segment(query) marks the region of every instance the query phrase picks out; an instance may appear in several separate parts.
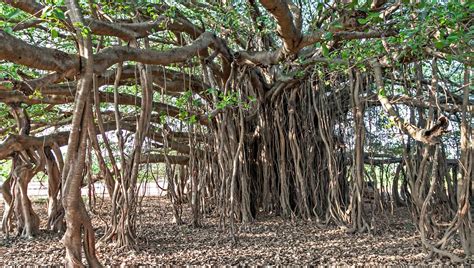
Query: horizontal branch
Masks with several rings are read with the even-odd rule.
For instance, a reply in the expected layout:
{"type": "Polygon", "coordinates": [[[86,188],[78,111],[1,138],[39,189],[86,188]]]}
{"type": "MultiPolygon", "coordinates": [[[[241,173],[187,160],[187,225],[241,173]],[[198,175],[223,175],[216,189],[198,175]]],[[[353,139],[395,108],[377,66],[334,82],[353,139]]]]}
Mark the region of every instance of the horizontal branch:
{"type": "MultiPolygon", "coordinates": [[[[258,52],[242,51],[237,52],[233,55],[239,64],[256,65],[262,65],[266,66],[278,64],[283,58],[285,54],[283,47],[274,51],[256,51],[258,52]]],[[[389,30],[385,31],[374,31],[362,32],[344,31],[332,33],[334,40],[346,40],[361,39],[378,38],[397,35],[399,33],[394,30],[389,30]]],[[[292,50],[296,53],[306,47],[325,40],[325,35],[332,32],[316,31],[312,33],[304,36],[296,49],[292,50]]],[[[320,58],[316,58],[312,59],[309,59],[308,62],[318,62],[342,64],[347,64],[347,61],[343,60],[324,60],[320,58]]]]}
{"type": "MultiPolygon", "coordinates": [[[[172,20],[165,16],[161,16],[154,21],[137,23],[127,23],[103,21],[93,18],[85,18],[85,23],[91,30],[92,34],[106,36],[116,36],[123,40],[128,41],[148,36],[155,32],[166,30],[178,32],[185,32],[195,39],[204,32],[203,31],[184,18],[179,17],[172,20]]],[[[18,1],[6,0],[5,2],[13,7],[17,8],[40,19],[45,6],[33,0],[26,0],[18,1]]],[[[155,8],[162,10],[161,6],[155,5],[155,8]]],[[[71,22],[66,19],[69,24],[71,22]]]]}
{"type": "MultiPolygon", "coordinates": [[[[51,147],[55,144],[61,147],[67,145],[70,132],[68,131],[63,131],[61,132],[55,133],[39,137],[24,135],[12,134],[8,135],[4,141],[0,143],[0,160],[8,158],[15,152],[20,152],[32,148],[36,150],[47,146],[51,147]]],[[[175,133],[171,132],[169,136],[170,139],[169,144],[169,148],[183,154],[189,153],[190,149],[188,145],[173,141],[173,136],[181,137],[184,133],[175,133]]],[[[161,132],[156,129],[150,128],[147,134],[147,138],[163,144],[163,137],[161,132]]],[[[134,123],[123,121],[121,124],[123,130],[134,133],[136,130],[136,126],[134,123]]],[[[116,123],[112,121],[104,122],[104,129],[106,132],[115,130],[116,123]]],[[[101,134],[97,126],[97,133],[101,134]]]]}
{"type": "MultiPolygon", "coordinates": [[[[102,50],[94,56],[94,72],[100,74],[114,64],[126,61],[131,61],[140,62],[145,64],[164,65],[164,66],[180,62],[184,62],[195,56],[203,55],[200,53],[210,46],[218,43],[214,34],[209,32],[205,32],[198,37],[194,42],[189,45],[170,49],[166,51],[158,51],[150,49],[141,49],[137,48],[120,46],[108,47],[102,50]]],[[[0,59],[23,65],[29,67],[44,70],[55,71],[61,73],[66,73],[70,76],[78,74],[80,65],[78,56],[73,54],[69,54],[56,49],[34,46],[1,30],[0,31],[0,59]]]]}
{"type": "MultiPolygon", "coordinates": [[[[398,31],[394,30],[389,30],[385,31],[371,31],[365,32],[347,31],[333,32],[333,40],[348,40],[363,39],[378,38],[394,36],[398,34],[398,31]]],[[[313,32],[313,33],[303,36],[303,39],[300,44],[299,49],[301,49],[305,47],[325,40],[325,35],[329,32],[317,31],[313,32]]]]}
{"type": "MultiPolygon", "coordinates": [[[[404,158],[392,157],[376,158],[366,155],[364,159],[364,164],[373,165],[379,165],[398,164],[403,164],[404,158]]],[[[455,159],[446,159],[446,164],[452,166],[456,166],[459,164],[459,160],[455,159]]],[[[349,156],[348,160],[352,162],[352,160],[349,156]]]]}
{"type": "MultiPolygon", "coordinates": [[[[43,95],[64,95],[66,91],[72,94],[77,86],[77,82],[69,82],[58,84],[57,83],[64,81],[64,75],[54,72],[40,78],[25,80],[16,80],[12,79],[0,81],[0,91],[12,91],[16,90],[21,92],[28,96],[32,95],[36,90],[40,91],[43,95]]],[[[177,95],[173,93],[180,93],[190,90],[205,97],[202,92],[211,87],[195,76],[156,66],[149,66],[149,70],[151,71],[154,85],[158,86],[157,91],[164,94],[177,95]]],[[[123,69],[119,85],[136,85],[137,79],[137,73],[136,66],[132,65],[125,65],[123,69]]],[[[115,81],[116,69],[110,69],[97,77],[97,86],[113,85],[115,81]]]]}
{"type": "MultiPolygon", "coordinates": [[[[396,95],[398,96],[385,96],[392,104],[402,104],[415,107],[423,108],[427,109],[431,107],[435,107],[435,108],[439,107],[442,111],[452,113],[461,112],[461,108],[459,105],[450,103],[446,104],[445,102],[441,102],[437,105],[436,103],[432,103],[421,99],[407,96],[396,95]]],[[[369,105],[374,106],[380,105],[378,94],[374,94],[367,97],[366,99],[369,105]]],[[[474,105],[467,105],[467,112],[474,114],[474,105]]]]}
{"type": "Polygon", "coordinates": [[[189,161],[189,157],[187,156],[178,156],[172,155],[164,156],[166,155],[160,154],[146,154],[141,158],[140,163],[144,164],[153,163],[167,163],[166,158],[167,156],[169,162],[172,164],[187,165],[189,161]]]}
{"type": "MultiPolygon", "coordinates": [[[[27,96],[19,91],[0,91],[0,102],[7,103],[23,103],[31,105],[34,104],[61,104],[72,103],[74,102],[75,88],[70,90],[65,88],[55,90],[55,95],[37,96],[27,96]]],[[[172,117],[178,117],[181,111],[178,107],[160,102],[152,102],[152,110],[160,114],[164,113],[165,114],[172,117]]],[[[119,93],[117,103],[120,105],[124,105],[141,106],[141,98],[134,95],[119,93]]],[[[103,91],[99,92],[99,102],[110,103],[114,103],[114,92],[104,92],[103,91]]],[[[208,125],[210,120],[204,115],[197,115],[199,123],[203,125],[208,125]]]]}
{"type": "MultiPolygon", "coordinates": [[[[183,73],[157,66],[150,66],[148,67],[152,75],[154,84],[165,90],[165,94],[168,92],[183,92],[191,89],[193,92],[198,94],[211,87],[197,77],[193,75],[183,73]]],[[[135,65],[127,65],[123,67],[121,78],[121,82],[127,80],[135,82],[137,78],[137,70],[135,65]]],[[[98,81],[100,86],[113,84],[115,79],[116,71],[117,70],[113,69],[107,71],[98,77],[98,81]]]]}
{"type": "Polygon", "coordinates": [[[150,49],[141,49],[130,47],[109,47],[104,49],[95,55],[94,60],[95,65],[94,69],[96,73],[100,73],[112,65],[118,63],[126,61],[131,61],[140,62],[146,64],[164,65],[165,66],[174,63],[186,61],[195,56],[199,56],[201,52],[215,42],[216,37],[213,33],[205,32],[191,44],[177,48],[170,49],[166,51],[158,51],[150,49]]]}
{"type": "Polygon", "coordinates": [[[24,135],[16,135],[18,134],[9,135],[0,145],[0,159],[4,159],[9,157],[15,152],[20,152],[30,148],[36,148],[34,149],[42,148],[48,146],[52,147],[56,142],[59,146],[63,146],[67,144],[69,135],[69,131],[65,132],[61,132],[40,137],[36,137],[24,135]]]}
{"type": "Polygon", "coordinates": [[[59,50],[31,45],[24,41],[4,32],[3,30],[0,30],[0,55],[0,59],[9,61],[18,64],[37,69],[44,70],[56,71],[56,72],[73,74],[77,73],[79,69],[79,60],[78,56],[66,53],[59,50]]]}

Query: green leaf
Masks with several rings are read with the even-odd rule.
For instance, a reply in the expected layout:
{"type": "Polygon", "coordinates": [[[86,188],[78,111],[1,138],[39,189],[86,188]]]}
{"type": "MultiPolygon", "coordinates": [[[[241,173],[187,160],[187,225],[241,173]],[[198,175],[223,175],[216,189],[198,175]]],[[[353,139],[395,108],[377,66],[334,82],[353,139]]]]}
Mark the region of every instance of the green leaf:
{"type": "Polygon", "coordinates": [[[332,26],[333,27],[337,29],[342,29],[345,27],[338,21],[337,21],[333,23],[332,26]]]}
{"type": "Polygon", "coordinates": [[[57,30],[53,29],[51,29],[51,36],[54,40],[54,38],[58,38],[59,34],[57,30]]]}
{"type": "Polygon", "coordinates": [[[437,49],[441,49],[445,47],[445,45],[443,41],[437,41],[436,43],[435,41],[435,46],[437,49]]]}
{"type": "Polygon", "coordinates": [[[380,16],[380,12],[369,12],[368,17],[369,18],[379,18],[380,16]]]}
{"type": "Polygon", "coordinates": [[[166,121],[167,114],[165,112],[161,112],[160,117],[160,121],[161,123],[165,123],[166,121]]]}
{"type": "Polygon", "coordinates": [[[59,8],[55,8],[53,11],[53,16],[58,19],[61,20],[65,20],[65,16],[63,11],[60,9],[59,8]]]}
{"type": "MultiPolygon", "coordinates": [[[[5,82],[7,83],[3,83],[2,86],[8,89],[12,89],[13,87],[13,83],[9,82],[5,82]]],[[[1,76],[0,74],[0,78],[2,78],[3,80],[4,76],[3,73],[1,76]]]]}
{"type": "Polygon", "coordinates": [[[196,99],[192,100],[192,105],[195,107],[201,107],[202,105],[202,101],[199,99],[196,99]]]}
{"type": "Polygon", "coordinates": [[[42,98],[43,96],[40,90],[39,89],[35,89],[32,95],[29,96],[37,98],[42,98]]]}
{"type": "Polygon", "coordinates": [[[449,35],[446,39],[448,41],[450,42],[448,43],[455,43],[459,40],[459,36],[455,34],[453,34],[449,35]]]}
{"type": "Polygon", "coordinates": [[[358,4],[358,0],[352,0],[352,1],[348,6],[351,8],[353,8],[357,6],[358,4]]]}
{"type": "Polygon", "coordinates": [[[217,93],[219,91],[217,89],[210,87],[212,88],[208,88],[206,91],[206,93],[212,95],[217,93]]]}
{"type": "Polygon", "coordinates": [[[14,19],[16,17],[20,14],[20,10],[19,9],[15,9],[10,12],[6,14],[6,18],[10,19],[14,19]]]}
{"type": "Polygon", "coordinates": [[[378,95],[384,97],[386,97],[386,92],[384,88],[380,88],[378,92],[378,95]]]}
{"type": "Polygon", "coordinates": [[[331,32],[326,32],[323,37],[325,39],[323,40],[329,41],[333,39],[333,35],[335,35],[331,32]]]}
{"type": "Polygon", "coordinates": [[[408,90],[404,87],[402,87],[402,92],[403,94],[408,96],[409,94],[408,90]]]}
{"type": "Polygon", "coordinates": [[[324,57],[327,57],[329,54],[329,50],[325,43],[323,43],[322,46],[322,53],[324,57]]]}
{"type": "Polygon", "coordinates": [[[360,18],[359,17],[358,22],[363,25],[367,23],[368,21],[368,19],[360,18]]]}
{"type": "Polygon", "coordinates": [[[73,25],[74,27],[81,28],[83,27],[83,24],[82,23],[78,21],[79,22],[74,22],[73,25]]]}
{"type": "Polygon", "coordinates": [[[13,32],[13,31],[12,27],[8,26],[6,26],[3,28],[4,32],[5,32],[9,34],[12,34],[13,32]]]}
{"type": "Polygon", "coordinates": [[[344,59],[348,59],[349,57],[349,52],[345,50],[344,49],[341,53],[341,57],[344,59]]]}
{"type": "Polygon", "coordinates": [[[192,115],[189,119],[189,123],[193,124],[197,122],[197,118],[196,115],[192,115]]]}
{"type": "Polygon", "coordinates": [[[324,8],[324,7],[323,3],[318,3],[317,6],[317,10],[321,12],[324,8]]]}
{"type": "Polygon", "coordinates": [[[305,76],[305,71],[303,70],[298,70],[295,75],[296,78],[301,78],[305,76]]]}

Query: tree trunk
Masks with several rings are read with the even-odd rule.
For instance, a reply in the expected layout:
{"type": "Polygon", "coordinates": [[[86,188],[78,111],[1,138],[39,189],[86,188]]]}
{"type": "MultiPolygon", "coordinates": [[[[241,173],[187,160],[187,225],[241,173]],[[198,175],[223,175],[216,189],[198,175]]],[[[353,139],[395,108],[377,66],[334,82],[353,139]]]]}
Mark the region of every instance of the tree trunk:
{"type": "Polygon", "coordinates": [[[363,194],[364,192],[364,142],[365,138],[364,113],[365,109],[364,105],[361,101],[359,96],[362,85],[359,71],[355,71],[356,76],[354,82],[352,69],[349,74],[351,86],[352,112],[354,119],[355,140],[355,144],[353,156],[352,189],[353,187],[350,208],[352,228],[348,231],[353,232],[360,232],[369,231],[368,226],[364,218],[363,194]]]}
{"type": "MultiPolygon", "coordinates": [[[[17,220],[17,233],[23,237],[31,238],[39,232],[39,218],[34,211],[30,200],[27,194],[28,186],[29,183],[35,174],[44,169],[44,163],[45,159],[41,152],[38,156],[33,148],[27,151],[25,150],[13,154],[12,168],[11,177],[13,181],[14,189],[13,201],[15,215],[17,220]]],[[[10,111],[16,121],[19,132],[19,135],[29,135],[31,127],[29,117],[25,109],[21,105],[21,104],[10,104],[10,111]]],[[[9,217],[6,218],[8,226],[9,217]]]]}
{"type": "Polygon", "coordinates": [[[401,163],[397,165],[394,177],[393,176],[392,189],[392,194],[393,202],[394,202],[396,206],[402,206],[403,204],[403,202],[400,196],[400,193],[398,189],[399,188],[399,184],[401,173],[403,166],[403,164],[401,163]]]}
{"type": "MultiPolygon", "coordinates": [[[[111,240],[115,241],[116,247],[124,249],[135,249],[137,244],[136,237],[136,214],[138,202],[137,201],[136,190],[139,168],[141,163],[142,151],[142,147],[149,129],[151,116],[153,97],[153,82],[150,67],[139,63],[138,68],[142,93],[140,117],[138,117],[132,150],[129,158],[126,158],[124,152],[124,140],[122,136],[120,122],[120,113],[116,102],[115,107],[117,132],[121,154],[121,171],[116,182],[113,197],[112,226],[102,239],[106,241],[111,240]]],[[[137,48],[138,44],[136,40],[132,40],[131,45],[137,48]]],[[[145,40],[145,47],[148,48],[147,38],[145,40]]],[[[118,95],[117,88],[115,86],[115,94],[118,95]]]]}
{"type": "Polygon", "coordinates": [[[66,231],[63,238],[63,242],[66,248],[66,265],[70,267],[82,267],[82,247],[84,250],[85,256],[89,266],[94,267],[102,267],[95,253],[95,235],[88,215],[81,197],[81,190],[82,180],[85,168],[86,147],[88,135],[88,125],[90,121],[92,105],[90,101],[89,95],[92,89],[93,67],[93,54],[90,34],[85,27],[79,4],[76,0],[67,0],[66,5],[69,11],[69,15],[76,31],[76,37],[83,70],[81,70],[76,92],[72,121],[65,163],[62,173],[62,203],[65,211],[66,231]],[[82,231],[84,234],[82,238],[82,231]]]}
{"type": "Polygon", "coordinates": [[[1,226],[1,231],[6,234],[7,239],[9,236],[9,232],[13,231],[13,227],[12,218],[13,212],[12,208],[14,200],[11,189],[12,188],[13,180],[12,174],[13,170],[12,169],[9,176],[6,181],[2,184],[1,190],[4,202],[4,209],[2,217],[1,226]]]}
{"type": "Polygon", "coordinates": [[[467,112],[467,107],[469,100],[469,93],[472,82],[470,75],[471,70],[469,66],[465,66],[463,100],[461,130],[461,162],[463,167],[461,172],[462,176],[458,183],[458,213],[460,224],[459,230],[462,246],[467,259],[471,257],[474,253],[474,239],[473,224],[470,206],[472,195],[472,190],[471,186],[474,175],[474,142],[472,134],[472,120],[467,112]]]}
{"type": "MultiPolygon", "coordinates": [[[[13,177],[15,181],[15,214],[17,218],[17,226],[18,232],[22,237],[31,238],[39,232],[39,226],[40,220],[38,215],[34,211],[30,200],[27,194],[28,185],[33,177],[41,167],[33,167],[31,163],[26,163],[18,156],[14,159],[12,167],[14,167],[13,173],[13,177]]],[[[43,165],[43,163],[39,163],[36,165],[43,165]]]]}
{"type": "Polygon", "coordinates": [[[61,232],[65,230],[64,215],[64,210],[60,201],[61,175],[54,155],[49,147],[45,147],[44,151],[46,159],[46,171],[48,175],[48,224],[47,222],[48,229],[61,232]]]}

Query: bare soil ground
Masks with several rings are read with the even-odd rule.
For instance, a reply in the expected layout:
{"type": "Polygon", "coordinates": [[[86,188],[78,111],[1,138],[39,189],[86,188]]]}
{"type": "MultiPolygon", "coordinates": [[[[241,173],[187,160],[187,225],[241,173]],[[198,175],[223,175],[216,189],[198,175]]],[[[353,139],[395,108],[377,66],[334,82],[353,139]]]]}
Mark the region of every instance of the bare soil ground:
{"type": "MultiPolygon", "coordinates": [[[[333,226],[318,228],[313,222],[293,221],[285,221],[275,216],[260,217],[257,221],[251,224],[238,226],[238,241],[234,246],[227,231],[220,230],[217,217],[205,217],[203,227],[194,228],[189,225],[176,225],[172,223],[171,207],[168,201],[161,197],[146,197],[143,202],[139,226],[139,251],[126,251],[114,249],[112,245],[97,245],[98,258],[106,265],[117,266],[155,265],[159,264],[174,265],[288,265],[323,264],[346,265],[436,265],[450,264],[448,259],[427,259],[422,249],[420,240],[406,208],[395,209],[393,215],[389,212],[375,218],[375,229],[369,234],[347,234],[343,229],[333,226]]],[[[32,241],[16,237],[5,238],[4,234],[0,234],[0,265],[61,265],[63,261],[64,249],[60,241],[61,235],[44,230],[46,218],[46,201],[42,199],[34,200],[34,207],[41,217],[42,223],[41,233],[32,241]]],[[[92,217],[97,237],[103,236],[105,224],[95,213],[92,217]]],[[[102,218],[107,219],[107,207],[99,200],[96,206],[102,218]]],[[[190,214],[185,210],[184,219],[190,223],[190,214]]],[[[3,205],[0,205],[0,212],[3,212],[3,205]]]]}

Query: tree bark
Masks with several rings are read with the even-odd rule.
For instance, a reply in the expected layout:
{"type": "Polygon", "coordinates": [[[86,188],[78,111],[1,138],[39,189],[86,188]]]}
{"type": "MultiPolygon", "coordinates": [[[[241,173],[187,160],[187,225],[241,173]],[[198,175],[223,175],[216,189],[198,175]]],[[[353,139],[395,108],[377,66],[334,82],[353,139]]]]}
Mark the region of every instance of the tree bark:
{"type": "Polygon", "coordinates": [[[88,131],[89,118],[93,115],[90,113],[92,104],[89,97],[92,89],[93,68],[94,64],[91,37],[85,25],[79,5],[76,0],[69,0],[65,2],[69,11],[69,15],[75,28],[80,58],[83,68],[80,73],[80,76],[77,87],[71,127],[71,131],[68,142],[68,146],[65,163],[62,173],[62,193],[63,191],[62,203],[65,210],[66,230],[63,238],[63,242],[66,248],[66,265],[70,267],[82,267],[82,248],[83,248],[88,265],[92,267],[102,267],[95,253],[95,236],[89,216],[81,197],[81,190],[82,180],[85,169],[86,146],[88,135],[88,131]]]}
{"type": "Polygon", "coordinates": [[[459,217],[460,224],[459,231],[462,246],[467,260],[474,254],[474,239],[473,224],[469,199],[472,198],[472,179],[474,176],[474,142],[472,134],[472,118],[467,113],[467,104],[469,100],[470,90],[472,82],[471,77],[471,68],[465,65],[463,98],[461,130],[461,158],[460,160],[462,165],[461,178],[458,182],[457,192],[458,190],[458,209],[457,213],[459,217]]]}
{"type": "Polygon", "coordinates": [[[355,71],[356,76],[354,81],[353,74],[353,70],[349,70],[349,74],[352,92],[351,91],[352,109],[352,113],[354,120],[355,140],[355,144],[353,156],[352,189],[353,187],[350,206],[351,210],[351,221],[352,227],[348,232],[360,232],[369,231],[369,228],[364,218],[364,203],[363,196],[365,184],[364,181],[364,143],[365,137],[364,114],[365,108],[360,99],[360,94],[362,83],[359,71],[355,71]]]}

